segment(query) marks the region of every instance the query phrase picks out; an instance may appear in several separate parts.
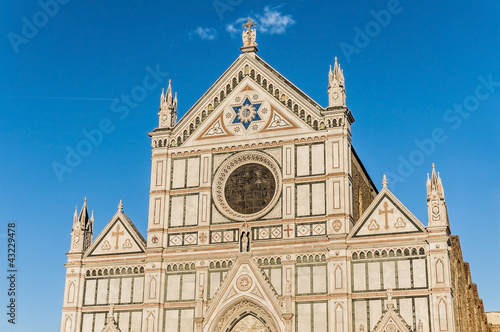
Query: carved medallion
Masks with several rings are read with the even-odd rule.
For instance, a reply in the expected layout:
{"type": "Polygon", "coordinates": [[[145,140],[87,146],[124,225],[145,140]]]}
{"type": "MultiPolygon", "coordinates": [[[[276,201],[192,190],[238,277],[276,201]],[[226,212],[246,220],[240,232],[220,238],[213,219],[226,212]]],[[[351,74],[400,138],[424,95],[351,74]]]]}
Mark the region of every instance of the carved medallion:
{"type": "Polygon", "coordinates": [[[339,232],[342,226],[342,222],[339,220],[334,220],[332,224],[332,226],[335,232],[339,232]]]}
{"type": "Polygon", "coordinates": [[[253,283],[253,282],[250,276],[246,274],[239,276],[236,282],[236,284],[237,288],[241,291],[246,291],[250,289],[253,283]]]}

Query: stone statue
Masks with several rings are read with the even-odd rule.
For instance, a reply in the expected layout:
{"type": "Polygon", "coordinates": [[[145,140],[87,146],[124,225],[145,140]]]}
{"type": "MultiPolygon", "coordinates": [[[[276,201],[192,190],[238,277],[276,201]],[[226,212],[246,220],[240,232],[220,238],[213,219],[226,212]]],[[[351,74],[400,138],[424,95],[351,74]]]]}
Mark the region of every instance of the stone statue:
{"type": "Polygon", "coordinates": [[[249,46],[250,46],[250,37],[247,31],[243,31],[242,34],[242,39],[243,45],[244,47],[249,46]]]}
{"type": "Polygon", "coordinates": [[[246,252],[250,251],[249,240],[248,232],[242,232],[241,245],[241,252],[246,252]]]}
{"type": "Polygon", "coordinates": [[[251,29],[252,26],[256,25],[256,23],[251,21],[250,17],[247,23],[242,25],[244,26],[242,27],[247,27],[247,30],[243,31],[242,35],[243,47],[252,47],[257,46],[256,41],[256,31],[255,29],[251,29]]]}
{"type": "Polygon", "coordinates": [[[241,234],[240,243],[241,247],[240,248],[240,252],[249,252],[250,250],[250,233],[248,225],[246,221],[245,221],[241,229],[241,234]]]}
{"type": "Polygon", "coordinates": [[[256,29],[252,29],[251,31],[250,38],[250,43],[252,46],[256,46],[257,45],[256,42],[256,29]]]}

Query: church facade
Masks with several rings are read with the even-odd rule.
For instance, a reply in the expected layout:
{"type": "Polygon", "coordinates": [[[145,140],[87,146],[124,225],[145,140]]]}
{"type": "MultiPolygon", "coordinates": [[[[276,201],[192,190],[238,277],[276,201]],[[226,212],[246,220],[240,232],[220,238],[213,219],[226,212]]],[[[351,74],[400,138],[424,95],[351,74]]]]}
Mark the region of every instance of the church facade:
{"type": "Polygon", "coordinates": [[[346,104],[345,80],[337,60],[329,73],[329,105],[325,108],[314,101],[257,55],[256,32],[249,21],[243,34],[242,53],[187,113],[177,122],[177,98],[170,85],[161,95],[158,127],[148,134],[152,141],[151,185],[147,237],[143,237],[125,213],[121,201],[116,213],[104,229],[93,238],[93,216],[88,213],[86,200],[79,214],[75,211],[68,259],[61,327],[61,332],[241,332],[245,331],[290,332],[383,332],[488,331],[484,310],[467,264],[462,258],[458,237],[451,235],[442,180],[434,168],[426,183],[428,219],[424,225],[388,190],[385,176],[379,192],[351,144],[351,126],[355,119],[346,104]]]}

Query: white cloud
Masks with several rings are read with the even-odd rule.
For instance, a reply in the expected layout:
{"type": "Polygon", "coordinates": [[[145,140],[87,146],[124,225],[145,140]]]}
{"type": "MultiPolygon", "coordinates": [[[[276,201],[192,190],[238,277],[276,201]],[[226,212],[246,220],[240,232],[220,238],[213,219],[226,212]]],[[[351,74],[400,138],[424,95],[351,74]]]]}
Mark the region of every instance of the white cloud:
{"type": "Polygon", "coordinates": [[[247,21],[247,18],[242,18],[244,17],[237,19],[236,21],[226,26],[226,31],[227,31],[233,36],[239,34],[241,34],[243,30],[242,24],[247,21]]]}
{"type": "Polygon", "coordinates": [[[202,39],[207,40],[214,40],[217,36],[217,31],[213,28],[205,28],[199,27],[190,32],[190,36],[196,36],[202,39]]]}
{"type": "Polygon", "coordinates": [[[259,31],[263,33],[276,34],[282,34],[286,33],[286,29],[290,26],[296,23],[293,19],[291,15],[284,15],[276,9],[270,9],[266,6],[264,9],[264,15],[257,15],[257,18],[259,25],[257,26],[259,31]]]}
{"type": "MultiPolygon", "coordinates": [[[[254,14],[257,25],[256,27],[258,31],[262,33],[275,34],[282,34],[286,33],[287,28],[296,23],[291,15],[285,15],[278,11],[279,7],[277,7],[270,9],[267,5],[262,14],[254,14]]],[[[231,23],[226,26],[226,30],[233,36],[239,34],[243,31],[242,24],[248,20],[248,17],[242,17],[231,23]]]]}

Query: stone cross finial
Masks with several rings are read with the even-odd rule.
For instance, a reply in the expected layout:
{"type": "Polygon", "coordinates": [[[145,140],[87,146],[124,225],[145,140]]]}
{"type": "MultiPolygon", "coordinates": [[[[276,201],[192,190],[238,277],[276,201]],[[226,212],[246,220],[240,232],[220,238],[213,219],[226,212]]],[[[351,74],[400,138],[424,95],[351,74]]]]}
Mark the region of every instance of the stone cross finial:
{"type": "Polygon", "coordinates": [[[123,204],[121,199],[118,206],[118,211],[123,212],[123,204]]]}
{"type": "Polygon", "coordinates": [[[244,53],[247,52],[257,52],[257,50],[256,45],[257,47],[256,38],[256,30],[251,28],[258,23],[256,23],[251,21],[250,17],[247,23],[242,25],[242,26],[247,28],[248,29],[242,32],[243,47],[241,49],[244,53]]]}
{"type": "Polygon", "coordinates": [[[247,27],[247,32],[251,32],[251,28],[255,25],[258,23],[256,23],[251,21],[251,18],[248,18],[248,22],[247,23],[242,25],[243,27],[247,27]]]}
{"type": "Polygon", "coordinates": [[[383,184],[383,188],[387,188],[388,182],[388,181],[385,174],[384,173],[382,184],[383,184]]]}

